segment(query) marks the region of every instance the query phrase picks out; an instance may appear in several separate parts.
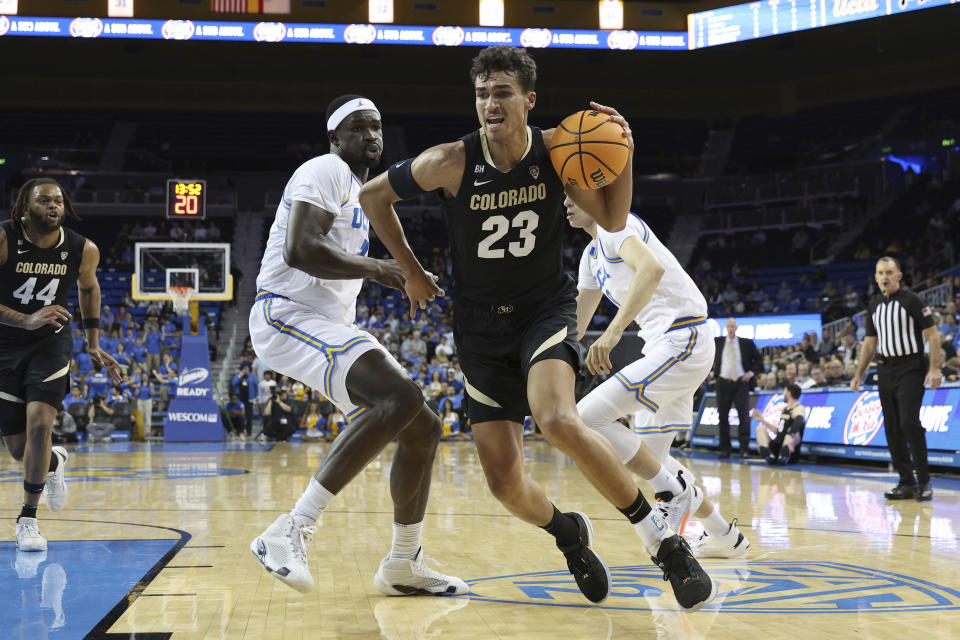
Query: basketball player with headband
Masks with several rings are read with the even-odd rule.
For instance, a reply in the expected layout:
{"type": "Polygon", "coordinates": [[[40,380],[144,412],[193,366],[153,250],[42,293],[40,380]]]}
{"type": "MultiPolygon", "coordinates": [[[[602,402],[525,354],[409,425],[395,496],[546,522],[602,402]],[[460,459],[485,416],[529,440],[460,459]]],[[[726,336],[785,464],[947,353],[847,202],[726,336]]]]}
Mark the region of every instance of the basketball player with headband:
{"type": "Polygon", "coordinates": [[[321,466],[290,513],[282,515],[249,545],[254,556],[273,576],[300,592],[308,592],[315,586],[306,560],[306,547],[316,531],[320,515],[337,494],[391,441],[399,441],[391,466],[390,488],[394,504],[393,545],[374,578],[374,585],[384,595],[463,595],[469,590],[463,580],[438,573],[425,564],[420,542],[436,447],[441,435],[441,421],[426,405],[420,390],[375,338],[355,325],[356,302],[364,277],[402,291],[405,279],[396,261],[368,258],[369,225],[357,197],[371,167],[379,165],[383,144],[380,114],[373,102],[361,96],[349,95],[336,98],[327,109],[327,126],[331,152],[305,162],[288,181],[270,233],[257,282],[258,290],[249,320],[252,343],[257,355],[269,368],[323,392],[349,420],[351,425],[336,438],[321,466]]]}
{"type": "MultiPolygon", "coordinates": [[[[523,468],[522,422],[531,413],[548,440],[572,459],[595,488],[633,523],[649,553],[669,578],[680,606],[692,612],[713,599],[718,588],[690,554],[687,544],[668,527],[647,502],[607,441],[584,425],[577,414],[574,387],[582,353],[576,338],[575,285],[562,268],[563,201],[566,188],[552,169],[547,151],[554,129],[542,131],[527,124],[528,114],[535,104],[536,64],[524,50],[506,46],[483,49],[474,60],[470,73],[480,127],[457,141],[428,149],[415,158],[398,163],[363,187],[359,200],[379,236],[403,269],[412,314],[443,293],[411,252],[392,203],[434,190],[440,193],[443,217],[450,237],[457,297],[454,303],[454,334],[470,400],[469,413],[478,454],[491,492],[518,518],[542,528],[554,537],[582,593],[592,602],[603,602],[611,588],[609,570],[592,548],[594,535],[589,519],[580,512],[562,513],[523,468]]],[[[593,192],[569,187],[566,191],[601,225],[614,231],[623,228],[632,196],[631,165],[629,161],[620,178],[593,192]]],[[[633,148],[628,123],[614,108],[590,104],[623,128],[623,138],[633,148]]]]}

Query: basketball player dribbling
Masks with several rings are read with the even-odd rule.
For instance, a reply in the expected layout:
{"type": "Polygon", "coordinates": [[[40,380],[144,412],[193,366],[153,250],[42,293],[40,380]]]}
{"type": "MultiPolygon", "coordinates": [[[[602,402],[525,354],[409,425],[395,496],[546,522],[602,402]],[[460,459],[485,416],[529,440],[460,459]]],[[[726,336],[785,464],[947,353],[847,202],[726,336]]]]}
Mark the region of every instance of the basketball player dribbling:
{"type": "Polygon", "coordinates": [[[619,308],[605,331],[591,346],[585,362],[591,374],[610,373],[612,368],[609,355],[632,320],[640,327],[644,357],[626,366],[582,398],[576,407],[585,424],[608,439],[626,466],[650,483],[656,493],[657,509],[668,524],[682,535],[689,514],[693,511],[705,529],[692,548],[697,557],[740,557],[750,545],[733,521],[728,523],[697,486],[693,474],[669,454],[675,433],[691,429],[694,394],[713,364],[715,346],[711,335],[704,335],[707,311],[707,301],[677,260],[640,218],[630,213],[624,230],[612,233],[602,228],[569,197],[564,201],[570,226],[583,229],[593,238],[582,254],[579,271],[577,307],[578,336],[583,336],[603,295],[619,308]],[[635,413],[638,418],[637,432],[624,428],[616,419],[635,413]]]}
{"type": "MultiPolygon", "coordinates": [[[[412,314],[443,293],[419,263],[407,243],[391,203],[438,189],[443,200],[443,216],[450,237],[457,297],[454,304],[454,333],[470,401],[468,411],[479,456],[490,490],[512,514],[552,534],[583,594],[592,602],[602,602],[611,590],[609,569],[592,549],[594,535],[589,519],[580,512],[561,513],[523,468],[522,422],[531,413],[547,439],[574,460],[589,481],[633,523],[649,553],[669,578],[678,602],[686,610],[696,610],[712,600],[718,588],[692,556],[685,541],[675,534],[648,504],[607,441],[586,427],[575,412],[574,385],[581,354],[576,338],[575,285],[562,269],[563,185],[552,170],[547,150],[554,129],[543,131],[527,125],[527,117],[535,102],[536,64],[522,48],[490,47],[479,52],[470,70],[480,128],[457,141],[430,148],[413,159],[398,163],[366,185],[359,199],[377,233],[403,269],[412,314]]],[[[632,195],[631,164],[626,166],[621,177],[598,191],[567,190],[602,226],[621,229],[632,195]]],[[[593,108],[610,115],[632,147],[627,122],[613,109],[592,103],[593,108]]]]}
{"type": "Polygon", "coordinates": [[[327,126],[331,152],[308,161],[297,170],[287,184],[270,233],[257,282],[259,290],[248,321],[255,353],[269,368],[323,392],[351,422],[335,440],[321,466],[290,513],[282,515],[249,545],[253,554],[272,575],[302,593],[315,586],[306,559],[307,546],[328,503],[393,439],[399,442],[391,467],[390,489],[394,504],[393,545],[374,578],[375,587],[385,595],[460,595],[469,591],[463,580],[438,573],[426,565],[420,543],[434,457],[441,433],[440,419],[426,406],[421,391],[373,336],[354,325],[357,298],[364,277],[402,290],[404,278],[395,261],[368,258],[368,222],[356,199],[370,168],[379,164],[383,146],[380,115],[373,102],[358,95],[337,97],[327,108],[327,126]]]}
{"type": "Polygon", "coordinates": [[[53,424],[65,394],[70,390],[69,368],[74,349],[70,328],[71,314],[66,310],[68,292],[77,284],[83,326],[91,362],[104,368],[116,383],[123,381],[118,363],[99,346],[100,290],[96,275],[100,254],[95,244],[62,224],[65,216],[79,220],[68,197],[57,182],[46,177],[28,180],[20,190],[9,221],[0,222],[0,429],[7,451],[24,466],[24,502],[15,528],[18,551],[46,551],[47,542],[38,530],[37,509],[42,495],[51,511],[62,510],[67,497],[65,470],[68,454],[63,447],[52,447],[53,424]]]}

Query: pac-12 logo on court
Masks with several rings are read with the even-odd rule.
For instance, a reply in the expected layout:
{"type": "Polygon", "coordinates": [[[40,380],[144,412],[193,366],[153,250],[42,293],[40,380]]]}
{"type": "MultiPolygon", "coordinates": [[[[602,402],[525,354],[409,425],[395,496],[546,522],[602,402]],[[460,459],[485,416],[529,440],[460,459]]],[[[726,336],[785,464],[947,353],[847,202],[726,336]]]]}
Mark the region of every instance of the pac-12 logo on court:
{"type": "Polygon", "coordinates": [[[859,446],[867,445],[872,441],[883,425],[884,421],[881,404],[878,392],[874,391],[862,392],[854,403],[848,415],[844,426],[843,437],[843,444],[859,446]]]}
{"type": "Polygon", "coordinates": [[[195,26],[193,22],[189,20],[167,20],[162,24],[161,32],[164,39],[179,40],[187,40],[192,38],[195,32],[195,26]]]}
{"type": "Polygon", "coordinates": [[[639,34],[635,31],[629,30],[611,31],[607,38],[607,44],[610,49],[621,50],[631,50],[636,48],[640,41],[639,34]]]}
{"type": "Polygon", "coordinates": [[[552,39],[552,35],[551,30],[543,28],[527,28],[522,31],[520,35],[521,46],[531,48],[544,48],[550,46],[552,39]]]}
{"type": "Polygon", "coordinates": [[[255,41],[268,42],[280,42],[285,38],[286,30],[284,23],[280,22],[259,22],[254,29],[253,33],[255,41]]]}
{"type": "MultiPolygon", "coordinates": [[[[791,614],[878,613],[960,610],[960,591],[927,580],[851,564],[815,561],[751,561],[747,563],[710,563],[710,575],[719,584],[719,596],[705,609],[721,613],[787,613],[791,614]]],[[[575,607],[623,610],[681,611],[669,586],[664,586],[662,571],[653,566],[610,567],[612,588],[608,600],[598,606],[585,601],[571,575],[565,571],[540,572],[469,580],[470,600],[541,606],[575,607]]]]}
{"type": "Polygon", "coordinates": [[[351,44],[370,44],[376,39],[377,33],[377,28],[370,24],[349,24],[344,31],[344,41],[351,44]]]}
{"type": "Polygon", "coordinates": [[[69,30],[72,37],[91,38],[99,37],[102,33],[104,28],[103,22],[98,18],[77,18],[70,22],[69,30]]]}
{"type": "Polygon", "coordinates": [[[455,26],[440,26],[433,30],[432,39],[435,45],[440,46],[459,46],[465,40],[465,32],[461,27],[455,26]]]}
{"type": "Polygon", "coordinates": [[[10,27],[10,22],[8,18],[4,15],[0,15],[0,36],[5,35],[8,31],[10,27]]]}

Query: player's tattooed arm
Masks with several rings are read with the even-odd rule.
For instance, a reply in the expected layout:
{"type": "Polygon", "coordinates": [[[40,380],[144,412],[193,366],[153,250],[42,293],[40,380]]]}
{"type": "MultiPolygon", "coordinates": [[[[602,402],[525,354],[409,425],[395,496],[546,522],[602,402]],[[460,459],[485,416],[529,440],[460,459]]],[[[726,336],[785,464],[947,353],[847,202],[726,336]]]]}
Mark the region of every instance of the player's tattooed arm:
{"type": "Polygon", "coordinates": [[[284,261],[290,266],[315,277],[329,280],[371,278],[386,286],[401,289],[404,281],[394,260],[381,260],[348,253],[327,238],[335,218],[335,214],[303,201],[295,200],[291,207],[283,253],[284,261]]]}
{"type": "MultiPolygon", "coordinates": [[[[100,258],[99,248],[91,240],[86,240],[83,251],[77,283],[78,289],[78,300],[81,314],[84,319],[100,319],[101,292],[96,273],[100,258]]],[[[102,366],[115,383],[121,383],[123,378],[120,366],[112,356],[99,346],[99,329],[94,327],[84,328],[88,353],[93,363],[102,366]]]]}

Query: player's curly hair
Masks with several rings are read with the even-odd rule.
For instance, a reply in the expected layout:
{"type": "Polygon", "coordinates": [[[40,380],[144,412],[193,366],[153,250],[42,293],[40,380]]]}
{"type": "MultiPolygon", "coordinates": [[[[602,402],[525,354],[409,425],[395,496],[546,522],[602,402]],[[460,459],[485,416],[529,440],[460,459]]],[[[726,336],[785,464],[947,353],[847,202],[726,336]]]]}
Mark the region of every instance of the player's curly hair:
{"type": "Polygon", "coordinates": [[[48,184],[52,184],[59,187],[64,200],[64,209],[66,216],[75,221],[80,221],[81,219],[76,213],[74,206],[66,190],[55,180],[51,178],[42,177],[30,179],[20,188],[15,202],[11,210],[11,219],[14,229],[21,230],[21,220],[27,213],[30,198],[33,188],[39,185],[48,184]]]}
{"type": "Polygon", "coordinates": [[[492,72],[503,72],[516,77],[525,92],[534,91],[536,82],[537,70],[535,62],[525,49],[509,46],[491,46],[481,50],[477,56],[473,59],[470,71],[471,80],[475,83],[478,78],[483,82],[492,72]]]}

